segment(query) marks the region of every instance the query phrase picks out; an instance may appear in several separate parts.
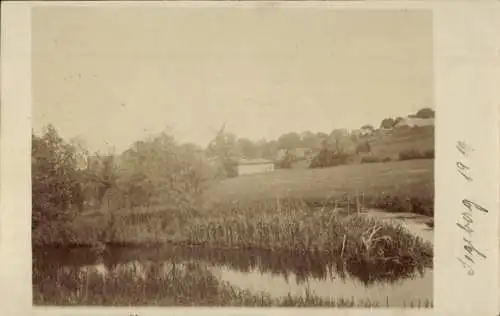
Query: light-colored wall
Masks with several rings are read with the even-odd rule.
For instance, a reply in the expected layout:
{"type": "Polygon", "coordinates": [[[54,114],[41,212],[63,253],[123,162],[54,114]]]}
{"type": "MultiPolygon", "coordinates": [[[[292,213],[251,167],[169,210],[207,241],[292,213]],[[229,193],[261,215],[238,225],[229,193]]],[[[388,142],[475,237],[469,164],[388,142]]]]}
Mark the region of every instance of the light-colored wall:
{"type": "Polygon", "coordinates": [[[238,174],[240,175],[249,174],[260,173],[269,172],[274,170],[274,164],[270,163],[268,164],[264,164],[244,165],[239,165],[238,168],[238,174]]]}

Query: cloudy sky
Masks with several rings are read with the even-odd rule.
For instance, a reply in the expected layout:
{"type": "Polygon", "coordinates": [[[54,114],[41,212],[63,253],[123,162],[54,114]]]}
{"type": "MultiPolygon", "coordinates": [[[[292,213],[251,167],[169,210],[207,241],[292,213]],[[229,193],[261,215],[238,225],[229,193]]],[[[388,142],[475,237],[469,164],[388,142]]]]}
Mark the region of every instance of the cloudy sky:
{"type": "Polygon", "coordinates": [[[408,115],[423,107],[433,107],[432,18],[428,11],[346,11],[305,8],[51,8],[36,8],[32,14],[33,128],[39,132],[43,126],[52,122],[65,138],[82,137],[91,150],[104,149],[111,143],[119,152],[138,139],[166,129],[179,139],[205,145],[214,135],[214,130],[227,120],[227,130],[251,139],[273,138],[290,131],[330,132],[334,128],[358,128],[367,122],[378,126],[382,118],[408,115]]]}

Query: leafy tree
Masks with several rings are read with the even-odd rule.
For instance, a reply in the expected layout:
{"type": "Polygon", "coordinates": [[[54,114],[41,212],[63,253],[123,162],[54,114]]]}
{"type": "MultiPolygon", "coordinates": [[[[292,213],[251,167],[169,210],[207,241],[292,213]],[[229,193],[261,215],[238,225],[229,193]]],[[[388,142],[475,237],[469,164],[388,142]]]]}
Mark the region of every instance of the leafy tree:
{"type": "Polygon", "coordinates": [[[162,204],[168,207],[187,208],[192,207],[201,192],[201,187],[203,176],[201,158],[197,153],[177,144],[171,136],[164,133],[151,139],[137,142],[120,157],[121,162],[116,185],[121,194],[120,199],[126,204],[119,207],[130,207],[142,205],[162,204]]]}
{"type": "Polygon", "coordinates": [[[345,135],[346,135],[342,129],[334,129],[330,134],[330,140],[331,138],[333,142],[335,147],[336,152],[339,153],[339,154],[344,152],[344,139],[345,135]]]}
{"type": "Polygon", "coordinates": [[[70,222],[76,214],[73,207],[81,201],[81,192],[78,185],[76,150],[73,146],[63,140],[52,125],[48,125],[44,134],[39,137],[32,133],[32,236],[34,244],[47,243],[56,240],[69,240],[71,236],[70,222]]]}
{"type": "Polygon", "coordinates": [[[329,144],[328,139],[329,139],[329,135],[323,132],[320,132],[316,133],[316,142],[318,147],[318,144],[320,148],[327,148],[329,144]]]}
{"type": "Polygon", "coordinates": [[[367,125],[364,125],[360,128],[364,129],[368,129],[372,131],[373,131],[375,130],[373,126],[369,124],[365,124],[367,125]]]}
{"type": "Polygon", "coordinates": [[[387,118],[383,119],[380,125],[380,128],[387,129],[388,129],[392,128],[395,124],[395,120],[392,118],[387,118]]]}
{"type": "Polygon", "coordinates": [[[272,141],[265,142],[262,146],[262,158],[273,160],[275,159],[279,149],[279,145],[277,141],[275,140],[270,140],[272,141]]]}
{"type": "Polygon", "coordinates": [[[422,108],[414,115],[419,118],[431,118],[435,117],[435,113],[433,109],[429,108],[422,108]]]}
{"type": "Polygon", "coordinates": [[[366,141],[359,143],[356,148],[356,154],[358,155],[361,153],[371,153],[371,146],[369,141],[367,139],[366,141]]]}
{"type": "Polygon", "coordinates": [[[310,131],[306,131],[302,133],[301,134],[301,147],[311,149],[316,148],[317,144],[317,139],[315,134],[310,131]]]}
{"type": "Polygon", "coordinates": [[[279,148],[286,149],[293,149],[297,148],[301,146],[301,137],[298,133],[294,132],[290,132],[292,133],[287,133],[280,136],[278,140],[279,148]]]}
{"type": "Polygon", "coordinates": [[[249,158],[250,159],[259,157],[259,149],[256,144],[255,144],[250,140],[245,138],[241,138],[237,140],[237,144],[236,145],[238,149],[238,152],[242,154],[245,158],[249,158]]]}

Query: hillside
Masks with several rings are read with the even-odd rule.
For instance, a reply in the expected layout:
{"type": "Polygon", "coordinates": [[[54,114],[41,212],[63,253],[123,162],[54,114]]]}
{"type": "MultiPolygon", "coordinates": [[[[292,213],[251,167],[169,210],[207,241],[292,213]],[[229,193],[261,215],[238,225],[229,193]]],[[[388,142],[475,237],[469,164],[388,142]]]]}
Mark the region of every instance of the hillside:
{"type": "Polygon", "coordinates": [[[329,168],[298,170],[277,170],[271,173],[249,175],[213,182],[208,187],[204,194],[204,200],[209,203],[227,201],[259,201],[288,197],[323,201],[340,196],[344,194],[353,195],[356,191],[361,192],[368,196],[376,197],[388,194],[404,199],[408,197],[423,199],[432,199],[434,195],[434,160],[427,159],[423,160],[397,161],[386,163],[348,165],[329,168]]]}
{"type": "Polygon", "coordinates": [[[434,149],[434,127],[428,126],[430,127],[421,127],[405,129],[405,128],[392,130],[387,134],[383,134],[380,132],[369,138],[371,141],[372,153],[377,156],[384,157],[389,157],[397,159],[399,151],[415,149],[421,151],[431,150],[434,149]]]}

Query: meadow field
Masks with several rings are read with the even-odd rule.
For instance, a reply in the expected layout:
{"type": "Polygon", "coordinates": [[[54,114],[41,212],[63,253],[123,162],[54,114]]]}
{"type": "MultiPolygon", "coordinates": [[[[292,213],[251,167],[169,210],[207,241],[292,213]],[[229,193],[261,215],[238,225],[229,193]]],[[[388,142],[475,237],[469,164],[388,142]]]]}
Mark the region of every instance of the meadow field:
{"type": "Polygon", "coordinates": [[[428,126],[424,127],[404,129],[406,128],[393,129],[389,134],[379,134],[371,137],[372,143],[372,152],[375,156],[384,157],[389,157],[394,160],[397,160],[398,154],[403,151],[408,150],[418,149],[421,151],[434,150],[435,146],[435,133],[434,126],[428,126]]]}
{"type": "Polygon", "coordinates": [[[362,196],[366,207],[379,208],[388,211],[417,213],[433,217],[434,201],[434,159],[417,159],[415,160],[383,162],[378,163],[346,165],[328,168],[314,169],[307,169],[277,170],[272,173],[249,175],[228,179],[207,184],[202,201],[208,205],[225,201],[251,202],[289,198],[299,199],[305,202],[320,205],[331,205],[335,199],[346,197],[355,198],[356,195],[362,196]]]}

